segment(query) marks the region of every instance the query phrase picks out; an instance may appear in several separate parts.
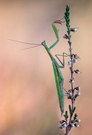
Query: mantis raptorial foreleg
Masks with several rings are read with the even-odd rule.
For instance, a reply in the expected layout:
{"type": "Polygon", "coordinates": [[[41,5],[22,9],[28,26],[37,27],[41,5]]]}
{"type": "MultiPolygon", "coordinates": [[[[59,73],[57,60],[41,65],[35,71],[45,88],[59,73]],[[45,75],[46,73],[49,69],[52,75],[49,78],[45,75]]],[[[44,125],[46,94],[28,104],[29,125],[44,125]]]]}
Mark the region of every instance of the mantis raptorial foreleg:
{"type": "MultiPolygon", "coordinates": [[[[54,47],[56,46],[59,41],[59,39],[58,30],[54,23],[58,23],[56,22],[58,21],[54,21],[54,22],[53,24],[52,22],[52,27],[55,34],[57,40],[49,47],[49,51],[50,50],[54,47]]],[[[65,62],[64,57],[68,57],[69,55],[66,53],[64,51],[62,55],[58,54],[55,55],[57,59],[58,59],[62,66],[63,69],[65,65],[65,62]],[[58,56],[63,56],[63,61],[62,63],[58,56]]],[[[60,21],[61,21],[61,20],[60,19],[60,21]]]]}
{"type": "Polygon", "coordinates": [[[52,23],[52,27],[56,37],[56,40],[49,48],[50,51],[54,46],[55,48],[55,44],[56,46],[59,41],[58,29],[57,28],[54,23],[52,23]]]}

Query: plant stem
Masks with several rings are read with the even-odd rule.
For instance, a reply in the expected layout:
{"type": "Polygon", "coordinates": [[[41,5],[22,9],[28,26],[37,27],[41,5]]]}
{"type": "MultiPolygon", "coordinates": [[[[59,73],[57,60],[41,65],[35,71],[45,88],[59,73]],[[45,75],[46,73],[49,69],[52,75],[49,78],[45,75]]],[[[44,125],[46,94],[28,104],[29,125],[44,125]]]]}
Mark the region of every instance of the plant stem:
{"type": "MultiPolygon", "coordinates": [[[[69,39],[68,41],[69,47],[70,58],[71,64],[70,69],[71,77],[70,81],[71,80],[74,78],[73,69],[73,64],[72,60],[73,62],[73,57],[72,48],[71,37],[70,30],[67,31],[69,39]]],[[[72,96],[71,103],[71,107],[73,111],[74,108],[74,97],[73,99],[74,95],[74,85],[72,81],[70,82],[71,84],[72,96]]],[[[69,127],[68,125],[66,128],[66,131],[65,135],[68,135],[71,129],[70,125],[69,127]]],[[[73,113],[70,113],[69,124],[68,124],[69,126],[72,119],[73,113]]]]}
{"type": "Polygon", "coordinates": [[[74,83],[75,79],[74,77],[74,73],[78,74],[79,70],[77,69],[78,70],[74,70],[74,64],[77,60],[79,58],[76,53],[75,55],[72,50],[71,34],[72,32],[76,32],[78,30],[75,28],[71,28],[70,23],[70,9],[68,5],[67,4],[66,9],[65,16],[64,16],[66,24],[67,34],[64,35],[64,37],[67,41],[68,39],[69,51],[69,55],[68,55],[70,58],[69,62],[70,74],[70,82],[69,80],[70,84],[70,88],[67,92],[68,96],[67,95],[68,99],[72,100],[71,101],[71,105],[69,105],[69,114],[68,116],[68,111],[65,111],[64,118],[65,116],[65,126],[64,124],[65,130],[65,135],[69,135],[69,133],[72,128],[72,127],[76,126],[74,127],[79,127],[79,124],[80,120],[76,117],[78,116],[77,113],[74,113],[76,109],[76,106],[74,106],[75,100],[80,94],[80,87],[74,87],[74,83]]]}

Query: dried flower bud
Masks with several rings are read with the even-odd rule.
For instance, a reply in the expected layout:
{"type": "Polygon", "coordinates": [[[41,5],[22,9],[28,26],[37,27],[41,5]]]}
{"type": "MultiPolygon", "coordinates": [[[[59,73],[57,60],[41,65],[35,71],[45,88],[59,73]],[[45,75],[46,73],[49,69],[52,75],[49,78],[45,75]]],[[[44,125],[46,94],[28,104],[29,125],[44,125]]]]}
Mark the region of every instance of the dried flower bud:
{"type": "Polygon", "coordinates": [[[80,96],[80,92],[77,92],[77,95],[80,96]]]}
{"type": "Polygon", "coordinates": [[[72,62],[75,63],[77,62],[77,59],[73,58],[75,59],[72,59],[72,62]]]}
{"type": "Polygon", "coordinates": [[[78,29],[76,28],[71,28],[70,31],[73,32],[77,32],[78,29]]]}
{"type": "Polygon", "coordinates": [[[63,120],[58,122],[60,123],[61,124],[62,124],[66,122],[67,121],[63,120]]]}
{"type": "Polygon", "coordinates": [[[78,70],[74,70],[75,73],[78,74],[81,72],[77,69],[78,70]]]}
{"type": "Polygon", "coordinates": [[[75,121],[80,123],[80,121],[82,120],[78,119],[75,121]]]}
{"type": "Polygon", "coordinates": [[[80,96],[80,87],[79,86],[74,88],[76,91],[75,98],[77,98],[77,96],[80,96]]]}
{"type": "Polygon", "coordinates": [[[59,122],[59,128],[64,128],[66,123],[66,121],[64,120],[60,121],[59,122]]]}
{"type": "Polygon", "coordinates": [[[74,127],[74,124],[72,123],[69,125],[72,127],[74,127]]]}
{"type": "Polygon", "coordinates": [[[69,37],[66,33],[63,37],[63,38],[68,39],[69,39],[69,37]]]}
{"type": "Polygon", "coordinates": [[[71,95],[67,95],[68,100],[69,99],[72,99],[72,96],[71,95]]]}
{"type": "Polygon", "coordinates": [[[79,124],[75,126],[79,128],[81,126],[79,124]]]}
{"type": "Polygon", "coordinates": [[[71,120],[71,123],[74,123],[74,120],[71,120]]]}
{"type": "Polygon", "coordinates": [[[70,61],[69,59],[68,64],[70,67],[72,63],[71,64],[71,60],[70,61]]]}
{"type": "Polygon", "coordinates": [[[75,81],[73,77],[72,79],[70,79],[69,83],[70,81],[70,83],[74,83],[75,81]]]}
{"type": "Polygon", "coordinates": [[[73,56],[75,59],[79,59],[79,56],[77,54],[73,54],[73,56]]]}
{"type": "Polygon", "coordinates": [[[59,128],[62,128],[60,129],[67,127],[66,121],[64,120],[63,120],[59,122],[60,124],[59,128]]]}
{"type": "Polygon", "coordinates": [[[78,92],[80,89],[79,85],[78,87],[73,88],[76,89],[78,92]]]}
{"type": "Polygon", "coordinates": [[[73,63],[76,63],[77,61],[77,59],[73,58],[73,59],[68,61],[68,65],[71,67],[73,63]]]}
{"type": "Polygon", "coordinates": [[[67,127],[67,126],[66,122],[63,126],[63,127],[67,127]]]}
{"type": "Polygon", "coordinates": [[[75,125],[74,123],[75,127],[79,128],[81,126],[79,124],[75,123],[75,125]]]}
{"type": "Polygon", "coordinates": [[[67,92],[72,94],[72,89],[68,90],[69,91],[67,92]]]}
{"type": "Polygon", "coordinates": [[[70,90],[72,89],[68,90],[67,94],[67,98],[70,99],[72,99],[72,90],[70,90]]]}
{"type": "Polygon", "coordinates": [[[72,61],[74,60],[69,60],[68,63],[69,66],[71,67],[74,62],[72,61]]]}

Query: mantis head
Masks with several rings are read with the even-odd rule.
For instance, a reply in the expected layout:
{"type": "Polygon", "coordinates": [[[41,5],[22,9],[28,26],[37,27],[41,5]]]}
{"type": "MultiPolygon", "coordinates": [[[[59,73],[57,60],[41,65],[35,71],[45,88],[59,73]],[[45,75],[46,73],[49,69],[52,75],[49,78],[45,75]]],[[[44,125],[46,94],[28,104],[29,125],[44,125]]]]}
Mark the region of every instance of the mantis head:
{"type": "Polygon", "coordinates": [[[42,45],[46,48],[47,47],[45,39],[42,43],[41,41],[41,45],[42,45]]]}
{"type": "Polygon", "coordinates": [[[62,23],[66,22],[62,20],[65,18],[64,17],[58,20],[56,20],[53,22],[61,25],[62,25],[62,23]]]}

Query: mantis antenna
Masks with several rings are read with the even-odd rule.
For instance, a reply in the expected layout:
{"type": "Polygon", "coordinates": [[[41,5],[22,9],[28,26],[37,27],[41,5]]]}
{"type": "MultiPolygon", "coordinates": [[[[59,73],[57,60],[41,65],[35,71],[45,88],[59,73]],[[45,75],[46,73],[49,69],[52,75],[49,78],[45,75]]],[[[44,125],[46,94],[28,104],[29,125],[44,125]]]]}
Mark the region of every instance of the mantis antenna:
{"type": "Polygon", "coordinates": [[[26,48],[21,49],[24,50],[37,47],[43,46],[40,44],[38,44],[26,42],[16,40],[8,39],[11,41],[23,44],[34,45],[26,48]]]}

